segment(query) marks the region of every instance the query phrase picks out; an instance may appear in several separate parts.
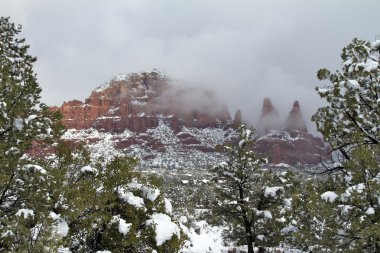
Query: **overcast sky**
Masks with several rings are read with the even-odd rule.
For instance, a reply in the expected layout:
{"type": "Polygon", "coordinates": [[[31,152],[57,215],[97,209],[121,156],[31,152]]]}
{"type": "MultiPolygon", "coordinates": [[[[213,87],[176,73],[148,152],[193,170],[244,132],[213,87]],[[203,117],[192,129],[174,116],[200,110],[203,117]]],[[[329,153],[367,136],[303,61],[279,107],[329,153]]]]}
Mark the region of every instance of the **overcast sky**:
{"type": "Polygon", "coordinates": [[[74,99],[84,100],[93,89],[120,73],[136,72],[156,68],[180,82],[212,89],[229,105],[232,114],[236,108],[242,108],[244,118],[251,120],[259,115],[263,98],[268,96],[285,118],[295,98],[299,100],[305,116],[309,117],[322,103],[314,89],[316,85],[322,85],[315,77],[316,70],[323,67],[334,69],[340,68],[340,51],[355,37],[368,40],[380,39],[380,0],[187,0],[43,0],[0,0],[0,16],[10,16],[12,21],[23,25],[23,36],[31,46],[31,53],[39,59],[34,67],[43,90],[42,100],[49,105],[61,105],[63,101],[74,99]]]}

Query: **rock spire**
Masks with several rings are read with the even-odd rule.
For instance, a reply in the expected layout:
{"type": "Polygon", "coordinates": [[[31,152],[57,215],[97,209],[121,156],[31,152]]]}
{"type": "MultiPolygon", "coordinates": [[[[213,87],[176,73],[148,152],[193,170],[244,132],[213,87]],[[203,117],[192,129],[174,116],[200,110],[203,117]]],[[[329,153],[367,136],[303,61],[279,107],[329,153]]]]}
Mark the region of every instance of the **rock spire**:
{"type": "Polygon", "coordinates": [[[294,100],[293,106],[290,112],[289,113],[286,123],[286,129],[289,130],[296,130],[304,132],[307,132],[307,128],[306,123],[301,112],[301,110],[299,102],[296,100],[295,102],[294,100]]]}
{"type": "Polygon", "coordinates": [[[276,110],[271,101],[268,97],[266,97],[263,102],[262,112],[261,115],[258,126],[258,130],[257,128],[259,134],[264,134],[268,132],[269,130],[278,129],[280,128],[279,115],[278,111],[276,110]]]}

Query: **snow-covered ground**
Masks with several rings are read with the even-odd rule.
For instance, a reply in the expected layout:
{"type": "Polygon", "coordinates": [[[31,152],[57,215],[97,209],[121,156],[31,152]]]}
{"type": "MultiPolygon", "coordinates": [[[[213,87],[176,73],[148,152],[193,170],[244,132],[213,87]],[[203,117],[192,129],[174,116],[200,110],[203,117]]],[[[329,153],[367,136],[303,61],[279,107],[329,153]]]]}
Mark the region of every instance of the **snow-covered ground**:
{"type": "Polygon", "coordinates": [[[219,152],[204,152],[200,147],[213,148],[224,143],[229,140],[236,134],[232,129],[212,128],[207,128],[203,129],[183,127],[182,131],[176,134],[170,127],[162,122],[155,128],[149,129],[143,133],[137,133],[126,130],[122,133],[116,133],[102,132],[95,129],[78,130],[72,129],[67,130],[63,137],[65,139],[78,140],[82,140],[86,142],[94,158],[104,157],[109,160],[116,156],[122,156],[124,155],[139,158],[141,168],[203,168],[217,164],[225,160],[225,156],[219,152]],[[201,144],[197,147],[186,147],[180,143],[178,136],[185,133],[192,136],[201,144]],[[148,142],[143,140],[147,137],[159,141],[163,144],[164,152],[155,150],[152,147],[148,142]],[[125,141],[131,138],[137,139],[141,143],[131,145],[123,149],[117,149],[117,143],[121,141],[125,141]]]}

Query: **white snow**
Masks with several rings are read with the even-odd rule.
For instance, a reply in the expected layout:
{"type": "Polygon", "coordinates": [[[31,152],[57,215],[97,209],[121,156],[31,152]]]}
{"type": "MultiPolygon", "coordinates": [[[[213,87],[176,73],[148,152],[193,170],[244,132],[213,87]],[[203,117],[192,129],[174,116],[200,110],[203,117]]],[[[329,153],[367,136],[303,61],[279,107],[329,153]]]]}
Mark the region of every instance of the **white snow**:
{"type": "Polygon", "coordinates": [[[373,207],[371,207],[367,209],[365,213],[368,215],[372,215],[375,214],[375,211],[373,207]]]}
{"type": "Polygon", "coordinates": [[[291,166],[285,163],[280,163],[273,165],[276,167],[281,167],[290,168],[291,166]]]}
{"type": "Polygon", "coordinates": [[[326,94],[326,93],[330,92],[331,88],[330,87],[326,87],[324,88],[318,88],[318,92],[322,94],[326,94]]]}
{"type": "Polygon", "coordinates": [[[365,188],[365,185],[362,183],[355,185],[347,188],[345,192],[343,193],[341,197],[343,201],[346,201],[350,196],[351,198],[352,193],[355,192],[360,193],[358,194],[362,193],[365,188]]]}
{"type": "Polygon", "coordinates": [[[67,222],[62,218],[60,214],[56,214],[55,212],[50,212],[49,216],[54,220],[56,221],[56,224],[54,225],[53,226],[54,231],[58,234],[64,237],[67,236],[67,235],[69,231],[69,227],[67,222]]]}
{"type": "Polygon", "coordinates": [[[119,195],[120,199],[121,199],[129,204],[134,206],[137,208],[145,208],[144,201],[141,197],[135,196],[134,195],[132,192],[126,192],[125,188],[121,187],[119,187],[117,191],[119,195]]]}
{"type": "Polygon", "coordinates": [[[169,199],[165,198],[164,197],[165,211],[166,213],[171,214],[172,214],[173,209],[172,206],[172,205],[169,199]]]}
{"type": "Polygon", "coordinates": [[[30,209],[19,209],[16,213],[15,215],[18,216],[23,216],[24,218],[28,218],[29,216],[34,217],[34,211],[30,209]]]}
{"type": "Polygon", "coordinates": [[[273,217],[271,212],[267,210],[259,210],[261,211],[257,211],[257,215],[263,215],[263,217],[268,219],[272,219],[273,217]]]}
{"type": "Polygon", "coordinates": [[[81,168],[81,172],[83,173],[87,173],[96,174],[97,172],[97,170],[96,169],[91,167],[92,166],[85,166],[81,168]]]}
{"type": "Polygon", "coordinates": [[[45,169],[38,165],[30,164],[28,164],[24,166],[25,170],[29,171],[30,172],[38,171],[38,172],[42,174],[46,174],[48,172],[45,169]]]}
{"type": "Polygon", "coordinates": [[[341,210],[342,215],[343,214],[346,214],[355,207],[351,206],[352,205],[338,205],[338,206],[341,210]]]}
{"type": "Polygon", "coordinates": [[[38,117],[37,115],[31,115],[25,120],[26,124],[30,124],[28,123],[30,122],[38,117]]]}
{"type": "Polygon", "coordinates": [[[191,229],[181,225],[181,227],[189,239],[185,244],[183,248],[180,252],[183,253],[203,253],[207,252],[214,253],[226,252],[230,247],[224,247],[225,243],[222,234],[225,228],[217,226],[210,226],[206,221],[202,220],[194,223],[194,225],[191,229]]]}
{"type": "Polygon", "coordinates": [[[127,192],[124,196],[124,200],[131,205],[132,205],[138,208],[144,207],[144,201],[141,197],[133,196],[135,195],[131,192],[127,192]]]}
{"type": "Polygon", "coordinates": [[[72,253],[69,248],[60,246],[57,250],[58,253],[72,253]]]}
{"type": "Polygon", "coordinates": [[[380,47],[380,40],[377,40],[371,43],[371,48],[376,49],[378,47],[380,47]]]}
{"type": "Polygon", "coordinates": [[[131,223],[126,223],[126,221],[124,219],[120,218],[119,224],[118,226],[119,232],[125,235],[128,233],[132,225],[131,223]]]}
{"type": "Polygon", "coordinates": [[[149,225],[153,225],[155,230],[156,236],[155,238],[157,246],[161,246],[163,244],[168,240],[170,240],[175,234],[179,239],[180,235],[180,229],[176,224],[172,222],[170,217],[168,215],[161,213],[152,214],[150,219],[146,221],[146,225],[151,226],[149,225]]]}
{"type": "Polygon", "coordinates": [[[154,202],[160,194],[161,193],[159,189],[146,186],[142,185],[143,184],[138,183],[136,178],[133,178],[131,183],[128,183],[127,185],[129,189],[136,190],[141,190],[144,196],[151,201],[154,202]]]}
{"type": "Polygon", "coordinates": [[[283,191],[283,187],[275,186],[273,187],[265,187],[264,196],[267,197],[276,197],[277,190],[278,191],[280,190],[283,191]]]}
{"type": "Polygon", "coordinates": [[[136,178],[134,178],[133,177],[132,182],[128,183],[127,185],[129,189],[136,190],[142,190],[140,189],[144,186],[142,184],[138,183],[136,178]]]}
{"type": "Polygon", "coordinates": [[[40,232],[42,229],[43,225],[41,223],[37,223],[35,226],[30,229],[32,237],[32,240],[35,241],[38,239],[40,232]]]}
{"type": "Polygon", "coordinates": [[[14,120],[13,126],[16,130],[21,131],[23,129],[24,125],[24,123],[22,119],[20,118],[18,118],[14,120]]]}
{"type": "Polygon", "coordinates": [[[263,235],[260,235],[256,236],[257,239],[261,241],[264,241],[265,240],[265,236],[263,235]]]}
{"type": "Polygon", "coordinates": [[[113,216],[111,220],[111,223],[118,223],[118,229],[121,234],[126,235],[127,235],[130,230],[130,229],[132,225],[131,223],[127,223],[126,220],[123,219],[118,216],[113,216]]]}
{"type": "Polygon", "coordinates": [[[349,87],[354,88],[359,88],[360,86],[357,80],[350,80],[348,81],[349,87]]]}
{"type": "Polygon", "coordinates": [[[148,199],[153,202],[154,201],[155,201],[160,194],[160,190],[156,188],[144,187],[143,190],[144,194],[146,197],[148,199]]]}
{"type": "Polygon", "coordinates": [[[331,191],[328,191],[326,192],[322,194],[321,193],[321,198],[326,201],[328,201],[332,203],[333,202],[339,197],[335,192],[331,191]]]}
{"type": "Polygon", "coordinates": [[[361,66],[365,69],[363,70],[369,72],[376,70],[379,66],[379,63],[375,61],[374,61],[371,59],[367,59],[365,63],[361,63],[356,66],[361,66]]]}
{"type": "Polygon", "coordinates": [[[128,156],[135,157],[140,159],[140,165],[146,167],[184,168],[197,167],[205,167],[225,161],[226,157],[223,153],[217,152],[205,152],[198,150],[185,148],[179,141],[178,137],[182,134],[188,134],[194,137],[201,144],[191,144],[189,145],[213,147],[216,145],[224,143],[237,135],[233,129],[211,128],[204,129],[190,128],[183,127],[181,132],[176,135],[169,126],[162,121],[158,127],[147,130],[145,133],[137,133],[126,130],[122,133],[114,133],[102,132],[95,129],[78,130],[72,129],[67,130],[62,138],[65,139],[83,140],[87,142],[87,145],[91,153],[91,157],[93,161],[100,157],[104,157],[106,162],[110,161],[113,157],[122,156],[128,156]],[[145,136],[150,136],[158,140],[165,145],[165,152],[157,151],[150,148],[148,143],[144,142],[145,136]],[[122,150],[115,147],[118,141],[127,140],[132,137],[137,139],[142,138],[143,144],[135,144],[122,150]]]}

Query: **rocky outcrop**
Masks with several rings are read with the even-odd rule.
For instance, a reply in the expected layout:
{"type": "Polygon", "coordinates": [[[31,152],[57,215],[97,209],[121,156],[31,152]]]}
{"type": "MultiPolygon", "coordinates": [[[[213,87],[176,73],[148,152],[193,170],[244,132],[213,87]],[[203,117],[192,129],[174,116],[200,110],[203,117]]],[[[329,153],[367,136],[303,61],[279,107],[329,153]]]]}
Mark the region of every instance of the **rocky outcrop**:
{"type": "Polygon", "coordinates": [[[64,123],[67,128],[81,129],[94,128],[98,130],[113,132],[121,132],[127,129],[137,132],[143,132],[150,128],[158,127],[159,119],[163,120],[168,124],[176,131],[180,131],[183,126],[190,127],[204,128],[209,127],[217,127],[230,121],[231,117],[226,107],[219,104],[210,92],[206,91],[196,91],[202,95],[196,98],[204,99],[196,104],[192,105],[187,102],[190,100],[187,96],[192,93],[187,90],[178,88],[170,84],[169,80],[159,73],[154,71],[135,74],[125,75],[119,75],[105,85],[94,90],[90,96],[83,102],[76,100],[65,102],[59,109],[64,117],[64,123]]]}
{"type": "Polygon", "coordinates": [[[242,124],[243,123],[242,114],[240,109],[238,109],[235,114],[234,117],[234,126],[236,127],[242,124]]]}
{"type": "MultiPolygon", "coordinates": [[[[139,157],[149,166],[163,167],[190,166],[212,166],[226,158],[215,149],[219,145],[237,142],[236,133],[232,128],[244,122],[241,111],[237,110],[232,121],[227,107],[220,103],[211,92],[200,89],[180,88],[176,87],[163,75],[155,71],[117,76],[103,86],[96,88],[85,101],[72,100],[53,110],[59,110],[63,115],[63,121],[67,128],[72,130],[68,131],[64,138],[74,141],[80,139],[85,141],[95,149],[106,153],[115,148],[116,152],[139,157]]],[[[261,116],[259,120],[256,152],[268,157],[271,163],[306,164],[317,164],[322,159],[326,159],[326,148],[321,139],[315,137],[309,133],[302,115],[299,102],[295,101],[285,124],[281,124],[279,114],[269,98],[264,98],[261,116]]]]}
{"type": "Polygon", "coordinates": [[[307,128],[306,123],[302,115],[299,103],[297,100],[293,103],[293,107],[289,113],[289,115],[286,122],[286,129],[290,131],[293,130],[297,130],[303,132],[307,132],[307,128]]]}
{"type": "MultiPolygon", "coordinates": [[[[269,158],[269,162],[277,164],[284,163],[293,165],[318,164],[322,160],[330,159],[329,150],[320,138],[314,136],[308,132],[305,120],[302,115],[300,106],[298,101],[295,101],[287,119],[284,129],[279,129],[280,124],[277,121],[275,125],[268,124],[268,117],[274,118],[278,118],[278,113],[274,108],[269,99],[265,98],[263,105],[261,120],[261,124],[265,124],[265,129],[260,132],[256,144],[255,151],[269,158]]],[[[273,121],[269,121],[271,124],[273,121]]]]}
{"type": "Polygon", "coordinates": [[[263,102],[262,112],[259,121],[257,128],[257,132],[260,134],[264,134],[268,132],[270,130],[276,129],[280,129],[280,125],[279,114],[278,112],[273,105],[270,99],[269,98],[265,98],[263,102]]]}

